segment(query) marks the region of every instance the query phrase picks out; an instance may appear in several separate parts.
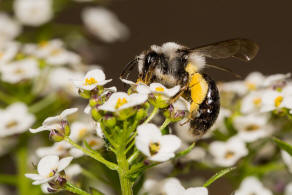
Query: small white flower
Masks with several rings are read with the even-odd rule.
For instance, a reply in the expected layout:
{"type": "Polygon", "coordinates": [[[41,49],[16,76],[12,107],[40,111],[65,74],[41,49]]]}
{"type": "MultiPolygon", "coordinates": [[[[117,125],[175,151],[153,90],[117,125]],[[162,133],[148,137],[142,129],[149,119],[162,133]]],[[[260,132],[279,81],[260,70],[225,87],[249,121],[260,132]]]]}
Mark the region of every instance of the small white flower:
{"type": "Polygon", "coordinates": [[[236,137],[232,137],[226,142],[216,141],[211,143],[209,147],[209,151],[215,159],[214,158],[214,163],[220,166],[226,167],[234,165],[240,158],[247,155],[248,154],[248,150],[246,147],[245,143],[240,139],[236,137]]]}
{"type": "Polygon", "coordinates": [[[290,183],[286,185],[284,195],[291,195],[292,193],[292,184],[290,181],[290,183]]]}
{"type": "Polygon", "coordinates": [[[73,81],[74,85],[78,88],[86,90],[92,90],[98,86],[102,86],[106,84],[112,80],[113,79],[105,80],[105,76],[104,72],[100,69],[95,69],[90,71],[89,71],[82,80],[73,81]]]}
{"type": "Polygon", "coordinates": [[[38,62],[34,59],[32,58],[29,58],[25,59],[9,63],[10,64],[6,64],[0,67],[0,69],[2,76],[2,80],[11,83],[17,83],[24,80],[31,79],[32,79],[38,76],[40,71],[38,66],[38,62]]]}
{"type": "Polygon", "coordinates": [[[253,72],[251,73],[247,76],[245,80],[245,84],[248,90],[251,91],[255,90],[261,87],[262,87],[263,83],[264,83],[265,77],[262,73],[258,72],[253,72]]]}
{"type": "Polygon", "coordinates": [[[284,90],[281,92],[273,90],[266,90],[264,94],[263,92],[263,99],[262,103],[261,112],[267,112],[275,110],[282,108],[285,108],[292,109],[292,95],[290,91],[288,90],[284,90]]]}
{"type": "Polygon", "coordinates": [[[95,136],[92,136],[88,137],[85,139],[88,144],[93,150],[97,150],[103,147],[104,146],[104,142],[103,139],[100,138],[95,136]]]}
{"type": "Polygon", "coordinates": [[[162,135],[159,129],[156,125],[152,124],[144,124],[139,126],[138,125],[137,131],[138,133],[135,144],[138,150],[139,150],[151,160],[153,161],[157,161],[161,162],[166,161],[175,156],[175,151],[179,148],[181,144],[181,140],[176,136],[174,135],[162,135]]]}
{"type": "Polygon", "coordinates": [[[127,93],[123,92],[115,92],[117,93],[113,93],[107,101],[102,105],[98,107],[98,109],[106,111],[113,112],[119,111],[128,108],[133,107],[137,105],[143,104],[147,99],[148,98],[147,95],[143,94],[138,94],[136,93],[129,95],[127,93]]]}
{"type": "Polygon", "coordinates": [[[30,114],[26,105],[22,103],[18,102],[19,103],[14,103],[9,106],[4,110],[0,110],[0,137],[4,137],[9,136],[16,134],[22,133],[26,131],[32,126],[35,121],[35,119],[34,115],[30,114]]]}
{"type": "Polygon", "coordinates": [[[32,133],[36,133],[41,131],[50,130],[48,131],[55,129],[59,129],[61,126],[61,124],[60,124],[62,120],[66,120],[67,116],[71,115],[77,112],[78,110],[78,108],[70,108],[72,109],[67,109],[65,110],[59,115],[53,117],[49,117],[43,121],[42,126],[36,129],[30,129],[31,134],[32,133]]]}
{"type": "Polygon", "coordinates": [[[275,85],[276,85],[288,79],[291,75],[292,74],[289,73],[285,74],[274,74],[267,77],[265,79],[262,85],[265,87],[269,87],[275,85]]]}
{"type": "Polygon", "coordinates": [[[231,82],[226,82],[219,85],[220,91],[227,92],[229,92],[237,94],[241,96],[245,94],[247,91],[246,85],[245,85],[243,81],[233,81],[231,82]]]}
{"type": "Polygon", "coordinates": [[[15,56],[17,53],[19,49],[19,43],[15,42],[6,42],[2,44],[1,43],[0,41],[0,65],[5,65],[5,64],[10,62],[15,56]]]}
{"type": "Polygon", "coordinates": [[[260,111],[262,105],[263,99],[264,90],[259,90],[257,91],[253,91],[247,95],[242,99],[241,108],[241,112],[244,114],[246,114],[258,112],[260,111]]]}
{"type": "Polygon", "coordinates": [[[129,32],[126,26],[122,23],[119,20],[115,14],[104,8],[98,7],[94,7],[96,8],[90,7],[92,8],[87,8],[82,11],[82,19],[89,31],[96,36],[102,40],[106,42],[114,42],[118,40],[123,40],[128,37],[129,33],[129,32]]]}
{"type": "Polygon", "coordinates": [[[34,180],[33,185],[37,185],[46,183],[52,180],[57,177],[59,172],[63,171],[70,163],[72,161],[73,157],[67,157],[60,160],[59,161],[59,157],[54,155],[48,155],[50,156],[43,157],[39,162],[37,168],[38,174],[25,174],[26,177],[31,179],[34,180]]]}
{"type": "Polygon", "coordinates": [[[82,174],[82,169],[80,165],[78,164],[72,164],[65,169],[66,177],[70,180],[72,180],[72,178],[80,174],[81,172],[82,174]]]}
{"type": "Polygon", "coordinates": [[[52,4],[53,4],[52,0],[36,0],[38,1],[32,0],[15,0],[14,5],[14,11],[17,18],[21,23],[26,25],[33,26],[39,26],[49,21],[53,17],[53,13],[52,4]]]}
{"type": "Polygon", "coordinates": [[[246,177],[242,182],[239,189],[235,191],[235,195],[268,195],[272,195],[273,193],[268,189],[263,186],[263,185],[256,177],[250,176],[251,177],[246,177]]]}
{"type": "Polygon", "coordinates": [[[17,37],[20,33],[21,31],[21,27],[16,21],[12,19],[5,13],[0,12],[0,24],[1,28],[0,29],[0,45],[4,44],[5,42],[10,41],[17,37]]]}
{"type": "Polygon", "coordinates": [[[268,123],[268,116],[264,114],[258,115],[260,114],[250,114],[252,115],[243,116],[239,116],[235,118],[233,122],[234,126],[238,131],[238,137],[244,141],[245,142],[252,142],[265,137],[270,136],[273,131],[273,126],[269,124],[268,123]]]}
{"type": "Polygon", "coordinates": [[[71,125],[71,129],[70,136],[69,136],[73,141],[77,142],[81,140],[86,136],[93,132],[94,130],[92,123],[78,122],[73,122],[71,125]]]}
{"type": "Polygon", "coordinates": [[[288,169],[291,174],[292,172],[292,158],[290,154],[283,150],[281,150],[281,154],[282,158],[288,169]]]}

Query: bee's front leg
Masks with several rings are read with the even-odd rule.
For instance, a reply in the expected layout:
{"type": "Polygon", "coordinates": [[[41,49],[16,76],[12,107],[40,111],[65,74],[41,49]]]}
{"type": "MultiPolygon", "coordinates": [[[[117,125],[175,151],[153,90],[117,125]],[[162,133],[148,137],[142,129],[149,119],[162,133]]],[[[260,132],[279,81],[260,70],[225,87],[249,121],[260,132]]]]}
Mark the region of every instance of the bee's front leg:
{"type": "Polygon", "coordinates": [[[188,88],[189,84],[189,76],[187,73],[183,76],[182,80],[181,84],[182,82],[182,84],[179,92],[174,96],[170,99],[170,102],[171,104],[177,101],[179,97],[181,97],[188,88]]]}

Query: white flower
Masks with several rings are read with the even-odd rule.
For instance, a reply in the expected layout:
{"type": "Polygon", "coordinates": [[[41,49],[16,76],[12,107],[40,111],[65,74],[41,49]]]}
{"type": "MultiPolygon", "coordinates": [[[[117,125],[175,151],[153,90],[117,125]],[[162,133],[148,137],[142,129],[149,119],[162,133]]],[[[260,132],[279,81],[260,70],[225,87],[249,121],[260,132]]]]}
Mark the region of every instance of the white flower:
{"type": "Polygon", "coordinates": [[[261,111],[260,110],[262,105],[263,99],[264,90],[259,90],[257,91],[253,91],[247,95],[242,99],[241,108],[240,108],[242,113],[245,114],[253,113],[261,111]]]}
{"type": "Polygon", "coordinates": [[[82,167],[78,164],[73,164],[69,166],[65,169],[66,177],[70,180],[72,180],[72,178],[80,174],[81,172],[82,174],[82,167]]]}
{"type": "Polygon", "coordinates": [[[119,20],[115,14],[104,8],[98,7],[94,7],[96,8],[90,7],[92,8],[87,8],[82,11],[82,19],[89,31],[93,34],[101,39],[106,42],[114,42],[118,40],[123,40],[128,37],[129,33],[129,32],[126,26],[122,23],[119,20]]]}
{"type": "Polygon", "coordinates": [[[292,172],[292,158],[290,154],[283,150],[281,150],[281,154],[282,158],[288,169],[291,174],[292,172]]]}
{"type": "Polygon", "coordinates": [[[135,144],[138,150],[139,150],[151,160],[153,161],[157,161],[161,162],[166,161],[175,156],[175,151],[180,147],[181,143],[180,139],[177,136],[173,135],[162,135],[161,132],[158,127],[153,124],[144,124],[137,127],[137,129],[138,135],[137,135],[135,144]]]}
{"type": "Polygon", "coordinates": [[[78,158],[82,156],[83,156],[83,152],[74,148],[68,143],[65,141],[60,141],[62,142],[57,142],[52,145],[53,146],[46,147],[42,147],[37,149],[36,152],[37,156],[42,157],[44,157],[50,155],[55,155],[64,157],[67,156],[73,156],[74,158],[78,158]]]}
{"type": "Polygon", "coordinates": [[[0,70],[2,75],[2,80],[11,83],[17,83],[24,80],[31,79],[32,79],[38,76],[40,71],[38,66],[38,62],[34,59],[32,58],[29,58],[25,59],[13,62],[10,63],[2,66],[0,66],[0,70]]]}
{"type": "Polygon", "coordinates": [[[264,94],[263,92],[263,99],[262,103],[261,112],[267,112],[279,109],[280,108],[285,108],[292,109],[292,94],[290,90],[285,90],[284,88],[282,92],[281,92],[273,90],[266,90],[264,94]]]}
{"type": "Polygon", "coordinates": [[[289,73],[285,74],[274,74],[267,77],[265,79],[262,85],[265,87],[269,87],[274,85],[281,84],[281,82],[282,82],[288,79],[291,75],[292,74],[289,73]]]}
{"type": "Polygon", "coordinates": [[[65,110],[59,115],[53,117],[49,117],[43,121],[42,126],[36,129],[30,129],[31,134],[32,133],[35,133],[46,130],[50,130],[57,129],[61,128],[61,124],[60,124],[62,120],[66,120],[66,117],[75,113],[78,111],[78,108],[70,108],[72,109],[67,109],[65,110]]]}
{"type": "Polygon", "coordinates": [[[105,137],[104,136],[101,126],[101,125],[98,121],[96,124],[96,134],[101,138],[105,137]]]}
{"type": "Polygon", "coordinates": [[[69,136],[72,140],[76,142],[81,141],[84,137],[88,135],[94,131],[94,127],[92,123],[86,122],[88,123],[82,122],[73,122],[71,125],[71,129],[70,136],[69,136]]]}
{"type": "Polygon", "coordinates": [[[60,160],[59,161],[59,157],[54,155],[48,155],[50,156],[43,157],[39,162],[37,168],[38,174],[25,174],[26,177],[31,179],[34,180],[33,185],[37,185],[46,183],[52,180],[57,177],[59,172],[63,171],[70,163],[72,161],[73,157],[67,157],[60,160]]]}
{"type": "Polygon", "coordinates": [[[14,5],[14,11],[17,18],[22,24],[33,26],[39,26],[49,21],[53,17],[52,0],[36,0],[38,1],[32,0],[15,0],[14,5]]]}
{"type": "Polygon", "coordinates": [[[237,94],[241,96],[245,94],[247,91],[246,85],[245,85],[243,81],[233,81],[231,82],[226,82],[219,85],[220,91],[227,92],[229,92],[237,94]]]}
{"type": "Polygon", "coordinates": [[[234,126],[238,131],[238,137],[244,141],[245,142],[252,142],[257,140],[268,136],[271,135],[271,134],[273,130],[273,126],[269,124],[268,123],[268,116],[264,114],[258,115],[260,114],[250,114],[252,115],[243,116],[239,116],[235,118],[233,122],[234,126]]]}
{"type": "Polygon", "coordinates": [[[261,87],[262,87],[263,83],[264,83],[265,77],[262,73],[258,72],[253,72],[251,73],[247,76],[245,80],[245,84],[248,90],[251,91],[255,90],[261,87]]]}
{"type": "Polygon", "coordinates": [[[64,90],[73,96],[77,96],[78,95],[78,91],[74,85],[73,86],[72,80],[75,80],[82,79],[83,75],[83,74],[79,72],[73,71],[67,68],[57,68],[52,70],[49,75],[49,79],[47,88],[51,88],[59,90],[64,90]]]}
{"type": "Polygon", "coordinates": [[[201,187],[193,187],[186,189],[183,187],[178,179],[171,177],[172,178],[168,178],[161,181],[157,181],[156,179],[148,179],[144,182],[143,189],[145,191],[152,195],[158,195],[162,194],[169,195],[208,195],[208,191],[207,188],[201,187]]]}
{"type": "Polygon", "coordinates": [[[292,193],[292,184],[290,181],[290,183],[286,185],[284,195],[291,195],[292,193]]]}
{"type": "Polygon", "coordinates": [[[6,42],[1,44],[1,41],[0,44],[0,65],[8,63],[14,58],[17,53],[19,49],[19,43],[15,42],[6,42]]]}
{"type": "Polygon", "coordinates": [[[35,121],[35,119],[34,115],[30,114],[26,105],[22,103],[18,102],[19,103],[14,103],[10,105],[4,110],[0,110],[0,137],[4,137],[9,136],[16,134],[22,133],[26,131],[32,126],[35,121]]]}
{"type": "Polygon", "coordinates": [[[215,159],[214,158],[214,163],[217,165],[225,167],[231,166],[235,164],[240,158],[247,155],[248,154],[248,150],[246,147],[245,143],[238,138],[234,137],[231,137],[227,142],[215,141],[211,143],[209,147],[209,151],[215,159]]]}
{"type": "Polygon", "coordinates": [[[21,27],[17,22],[10,18],[7,14],[0,12],[0,24],[1,28],[0,29],[0,45],[4,44],[5,42],[10,41],[17,37],[20,33],[21,31],[21,27]]]}
{"type": "MultiPolygon", "coordinates": [[[[203,161],[206,156],[206,152],[204,148],[197,146],[195,148],[191,150],[188,154],[181,158],[182,162],[195,161],[203,161]]],[[[188,147],[183,148],[185,149],[188,147]]]]}
{"type": "Polygon", "coordinates": [[[103,139],[100,138],[95,136],[90,136],[85,139],[88,144],[93,150],[97,150],[103,147],[104,146],[104,142],[103,139]]]}
{"type": "Polygon", "coordinates": [[[107,101],[102,105],[98,107],[98,109],[106,111],[113,112],[119,111],[128,108],[133,107],[137,105],[143,104],[147,99],[148,98],[147,95],[143,94],[138,94],[136,93],[129,95],[127,93],[123,92],[115,92],[117,93],[113,93],[107,101]]]}
{"type": "Polygon", "coordinates": [[[95,69],[90,71],[89,71],[82,80],[73,81],[74,85],[78,88],[86,90],[92,90],[98,86],[102,86],[111,81],[113,79],[105,80],[105,76],[104,72],[100,69],[95,69]]]}
{"type": "Polygon", "coordinates": [[[268,195],[272,195],[272,192],[268,189],[263,186],[263,185],[256,177],[250,176],[251,177],[246,177],[242,182],[239,189],[235,191],[235,195],[268,195]]]}

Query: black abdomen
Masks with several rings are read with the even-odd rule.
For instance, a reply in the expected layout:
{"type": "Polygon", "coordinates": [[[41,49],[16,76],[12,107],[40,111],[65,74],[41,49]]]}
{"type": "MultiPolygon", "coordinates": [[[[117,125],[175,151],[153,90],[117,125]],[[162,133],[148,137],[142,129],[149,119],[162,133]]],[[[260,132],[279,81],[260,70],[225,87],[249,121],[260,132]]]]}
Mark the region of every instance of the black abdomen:
{"type": "Polygon", "coordinates": [[[202,74],[203,78],[205,79],[208,84],[208,91],[206,96],[203,102],[199,105],[199,109],[197,111],[197,116],[190,121],[190,125],[193,133],[195,134],[193,135],[199,136],[205,134],[208,129],[213,125],[217,118],[219,113],[220,107],[220,98],[218,90],[215,81],[210,78],[207,74],[202,74]]]}

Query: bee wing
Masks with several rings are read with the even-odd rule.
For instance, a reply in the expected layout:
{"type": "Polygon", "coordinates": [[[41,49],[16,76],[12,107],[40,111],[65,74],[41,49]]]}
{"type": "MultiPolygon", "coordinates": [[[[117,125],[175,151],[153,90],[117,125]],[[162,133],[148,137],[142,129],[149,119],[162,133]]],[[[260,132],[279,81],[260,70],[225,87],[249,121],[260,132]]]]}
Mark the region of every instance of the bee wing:
{"type": "Polygon", "coordinates": [[[215,43],[195,48],[189,49],[189,52],[193,53],[197,53],[200,55],[210,58],[217,59],[221,59],[233,57],[244,61],[249,61],[253,59],[257,54],[259,49],[259,46],[254,42],[250,40],[246,39],[231,39],[233,40],[228,40],[215,43]]]}

